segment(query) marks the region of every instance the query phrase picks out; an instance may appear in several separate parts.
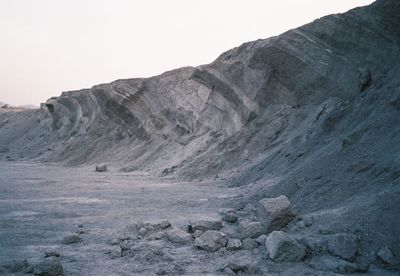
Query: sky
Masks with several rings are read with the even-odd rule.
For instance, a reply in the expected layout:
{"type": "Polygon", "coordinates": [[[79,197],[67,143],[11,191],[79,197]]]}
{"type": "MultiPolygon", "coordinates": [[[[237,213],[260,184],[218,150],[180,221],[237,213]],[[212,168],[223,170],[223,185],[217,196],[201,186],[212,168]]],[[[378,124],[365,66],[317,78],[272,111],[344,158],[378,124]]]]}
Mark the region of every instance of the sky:
{"type": "Polygon", "coordinates": [[[76,90],[91,87],[96,84],[110,82],[117,79],[154,76],[169,70],[188,65],[195,66],[212,62],[223,52],[248,41],[274,36],[328,14],[344,12],[355,7],[370,4],[372,0],[206,0],[33,0],[0,0],[0,101],[15,105],[33,104],[38,106],[52,96],[58,96],[64,91],[76,90]]]}

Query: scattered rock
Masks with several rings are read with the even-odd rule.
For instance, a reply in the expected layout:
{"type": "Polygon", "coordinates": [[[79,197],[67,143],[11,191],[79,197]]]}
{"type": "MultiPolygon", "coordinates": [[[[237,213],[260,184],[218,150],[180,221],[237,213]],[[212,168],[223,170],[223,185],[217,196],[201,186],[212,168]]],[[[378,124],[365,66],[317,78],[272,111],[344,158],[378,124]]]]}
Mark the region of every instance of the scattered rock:
{"type": "Polygon", "coordinates": [[[349,261],[353,261],[355,259],[358,249],[358,240],[356,236],[352,234],[340,233],[342,234],[336,234],[329,237],[328,242],[328,249],[329,253],[333,255],[349,261]]]}
{"type": "Polygon", "coordinates": [[[112,251],[111,249],[110,256],[112,259],[120,258],[122,255],[122,249],[120,247],[116,247],[118,248],[114,248],[112,251]]]}
{"type": "Polygon", "coordinates": [[[107,170],[107,166],[104,162],[103,164],[97,165],[95,169],[97,173],[98,172],[106,172],[107,170]]]}
{"type": "Polygon", "coordinates": [[[310,266],[318,270],[331,271],[339,273],[353,273],[359,270],[356,264],[341,259],[333,256],[318,256],[313,258],[310,262],[310,266]]]}
{"type": "Polygon", "coordinates": [[[192,240],[192,235],[180,229],[176,228],[171,228],[173,229],[170,229],[165,232],[165,236],[170,242],[180,244],[187,244],[191,242],[192,240]]]}
{"type": "Polygon", "coordinates": [[[368,69],[360,69],[359,82],[359,88],[360,92],[362,92],[364,91],[371,85],[372,81],[372,74],[370,70],[368,69]]]}
{"type": "Polygon", "coordinates": [[[120,240],[118,239],[112,239],[110,243],[112,245],[118,245],[120,242],[120,240]]]}
{"type": "Polygon", "coordinates": [[[288,261],[286,262],[297,261],[301,261],[305,256],[305,250],[303,246],[296,240],[284,232],[280,231],[274,231],[266,238],[266,247],[269,254],[270,258],[277,262],[281,262],[288,261]]]}
{"type": "Polygon", "coordinates": [[[262,233],[262,231],[261,224],[258,222],[251,222],[249,223],[243,223],[241,226],[241,234],[242,238],[255,238],[259,237],[262,233]]]}
{"type": "Polygon", "coordinates": [[[237,217],[236,213],[232,212],[229,212],[225,214],[223,218],[223,220],[230,223],[234,223],[238,221],[238,215],[237,217]]]}
{"type": "Polygon", "coordinates": [[[60,260],[54,259],[48,259],[36,265],[34,265],[33,272],[34,275],[45,276],[57,276],[64,275],[63,267],[59,261],[60,260]]]}
{"type": "Polygon", "coordinates": [[[215,219],[201,219],[199,220],[194,221],[191,223],[191,227],[194,232],[197,230],[203,231],[212,230],[219,230],[222,228],[222,224],[221,220],[215,219]]]}
{"type": "Polygon", "coordinates": [[[45,252],[45,256],[46,258],[53,257],[60,257],[61,255],[59,252],[55,251],[47,251],[45,252]]]}
{"type": "Polygon", "coordinates": [[[171,224],[168,220],[164,220],[154,225],[157,227],[159,227],[164,230],[165,229],[169,228],[170,226],[171,228],[171,224]]]}
{"type": "Polygon", "coordinates": [[[144,236],[147,232],[148,230],[144,227],[143,227],[139,229],[138,234],[142,236],[144,236]]]}
{"type": "Polygon", "coordinates": [[[214,252],[227,245],[228,240],[227,236],[223,233],[218,231],[213,230],[209,230],[199,237],[195,239],[195,246],[207,251],[212,252],[214,252]]]}
{"type": "Polygon", "coordinates": [[[387,247],[385,247],[381,249],[377,252],[377,258],[378,256],[379,260],[383,262],[384,264],[392,266],[396,265],[396,260],[394,255],[391,249],[387,247]]]}
{"type": "Polygon", "coordinates": [[[268,233],[277,230],[281,229],[287,225],[296,215],[292,209],[291,204],[287,197],[283,195],[275,198],[265,198],[259,201],[259,204],[257,210],[257,217],[264,231],[268,233]]]}
{"type": "Polygon", "coordinates": [[[247,250],[251,250],[256,248],[260,246],[259,245],[256,240],[248,238],[243,240],[242,239],[242,243],[243,249],[247,250]]]}
{"type": "Polygon", "coordinates": [[[235,250],[239,250],[243,248],[242,243],[239,239],[229,239],[227,245],[227,250],[233,251],[235,250]]]}
{"type": "Polygon", "coordinates": [[[72,236],[68,236],[62,239],[61,243],[67,245],[81,242],[83,240],[77,235],[70,235],[72,236]]]}
{"type": "Polygon", "coordinates": [[[302,244],[306,247],[307,251],[314,254],[318,254],[325,253],[327,250],[327,238],[322,236],[306,236],[301,239],[302,244]]]}
{"type": "Polygon", "coordinates": [[[120,248],[122,251],[126,251],[130,250],[134,243],[132,242],[134,241],[129,240],[125,240],[120,243],[120,248]]]}

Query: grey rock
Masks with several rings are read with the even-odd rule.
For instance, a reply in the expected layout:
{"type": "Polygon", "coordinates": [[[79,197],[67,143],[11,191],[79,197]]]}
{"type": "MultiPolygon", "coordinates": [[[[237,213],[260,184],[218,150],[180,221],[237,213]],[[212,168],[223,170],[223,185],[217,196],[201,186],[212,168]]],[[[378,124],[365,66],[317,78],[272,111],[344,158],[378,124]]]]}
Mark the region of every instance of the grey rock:
{"type": "Polygon", "coordinates": [[[96,172],[106,172],[107,170],[107,166],[104,162],[103,164],[97,165],[95,168],[96,172]]]}
{"type": "Polygon", "coordinates": [[[257,239],[256,237],[256,242],[261,245],[264,245],[265,244],[266,236],[267,235],[263,235],[259,236],[257,239]]]}
{"type": "Polygon", "coordinates": [[[233,251],[235,250],[239,250],[243,248],[242,243],[239,239],[229,239],[227,245],[227,250],[233,251]]]}
{"type": "Polygon", "coordinates": [[[61,255],[59,252],[55,251],[47,251],[45,252],[45,256],[46,258],[53,257],[60,257],[61,255]]]}
{"type": "Polygon", "coordinates": [[[382,261],[385,264],[392,266],[396,265],[396,259],[391,249],[387,247],[383,247],[385,248],[381,248],[377,253],[377,256],[381,262],[382,261]]]}
{"type": "Polygon", "coordinates": [[[236,213],[232,212],[230,212],[226,213],[223,217],[223,220],[230,223],[234,223],[238,221],[238,215],[237,217],[236,213]]]}
{"type": "Polygon", "coordinates": [[[118,245],[120,242],[120,240],[118,239],[112,239],[110,242],[111,245],[118,245]]]}
{"type": "Polygon", "coordinates": [[[302,261],[306,254],[304,247],[295,239],[284,232],[280,231],[274,231],[269,234],[266,240],[266,247],[269,254],[270,258],[277,262],[285,262],[302,261]]]}
{"type": "Polygon", "coordinates": [[[58,259],[48,259],[38,264],[34,265],[33,269],[33,273],[34,275],[43,276],[57,276],[64,275],[64,272],[63,267],[58,259]]]}
{"type": "Polygon", "coordinates": [[[120,258],[122,255],[122,249],[119,247],[112,249],[110,253],[110,257],[113,259],[120,258]]]}
{"type": "Polygon", "coordinates": [[[222,228],[222,224],[221,220],[215,219],[200,219],[198,220],[192,221],[191,224],[192,229],[195,233],[196,230],[204,231],[211,230],[219,230],[222,228]]]}
{"type": "Polygon", "coordinates": [[[242,243],[243,249],[247,250],[251,250],[256,248],[260,246],[259,245],[257,241],[253,239],[247,238],[243,240],[242,239],[242,243]]]}
{"type": "Polygon", "coordinates": [[[228,240],[227,236],[223,233],[218,231],[213,230],[209,230],[199,237],[195,239],[195,246],[202,249],[210,252],[214,252],[227,245],[228,240]]]}
{"type": "Polygon", "coordinates": [[[318,257],[313,257],[309,264],[312,267],[319,270],[330,271],[336,272],[339,273],[353,273],[359,270],[357,265],[353,263],[347,261],[333,256],[316,256],[318,257]]]}
{"type": "Polygon", "coordinates": [[[61,243],[67,245],[81,242],[82,240],[82,238],[77,235],[71,235],[69,236],[68,236],[62,239],[61,243]]]}
{"type": "Polygon", "coordinates": [[[260,200],[258,205],[257,212],[257,218],[261,224],[264,232],[268,233],[275,230],[279,230],[286,226],[296,215],[292,209],[291,204],[287,197],[283,195],[280,196],[275,198],[265,198],[260,200]]]}
{"type": "Polygon", "coordinates": [[[254,222],[246,223],[246,222],[241,225],[241,237],[244,238],[255,238],[259,237],[262,233],[262,231],[261,224],[258,222],[254,222]]]}
{"type": "Polygon", "coordinates": [[[173,228],[165,231],[165,236],[170,242],[180,244],[188,244],[192,242],[192,235],[180,229],[176,228],[173,228]]]}
{"type": "Polygon", "coordinates": [[[358,240],[356,236],[352,234],[340,233],[342,234],[337,234],[329,236],[328,241],[328,251],[333,255],[349,261],[353,261],[355,259],[358,249],[358,240]]]}

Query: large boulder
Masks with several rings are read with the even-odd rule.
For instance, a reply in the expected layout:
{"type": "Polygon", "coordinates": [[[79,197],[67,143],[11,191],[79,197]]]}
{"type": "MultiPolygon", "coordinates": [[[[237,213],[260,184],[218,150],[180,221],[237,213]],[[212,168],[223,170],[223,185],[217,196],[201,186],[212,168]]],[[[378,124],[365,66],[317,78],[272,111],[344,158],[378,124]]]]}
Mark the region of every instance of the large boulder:
{"type": "Polygon", "coordinates": [[[356,236],[352,234],[341,233],[339,234],[335,234],[329,237],[327,245],[329,253],[333,255],[349,261],[353,261],[355,259],[358,249],[358,240],[356,236]]]}
{"type": "Polygon", "coordinates": [[[266,247],[269,254],[270,258],[277,262],[285,262],[302,261],[306,254],[304,247],[295,239],[284,232],[280,231],[274,231],[267,236],[266,243],[266,247]]]}
{"type": "Polygon", "coordinates": [[[286,226],[295,216],[295,214],[291,206],[289,199],[286,196],[282,195],[275,198],[265,198],[260,200],[258,205],[257,212],[257,218],[261,224],[264,233],[269,233],[275,230],[279,230],[286,226]]]}
{"type": "Polygon", "coordinates": [[[227,236],[223,233],[218,231],[213,230],[209,230],[199,237],[195,239],[195,246],[202,249],[210,252],[214,252],[227,245],[228,240],[227,236]]]}
{"type": "Polygon", "coordinates": [[[191,223],[191,227],[193,232],[195,232],[197,230],[203,231],[212,230],[219,230],[222,228],[222,224],[221,220],[217,219],[198,219],[200,220],[192,221],[191,223]]]}
{"type": "Polygon", "coordinates": [[[180,229],[176,228],[173,228],[166,231],[165,232],[165,236],[170,242],[180,244],[187,244],[191,242],[192,240],[192,235],[180,229]]]}

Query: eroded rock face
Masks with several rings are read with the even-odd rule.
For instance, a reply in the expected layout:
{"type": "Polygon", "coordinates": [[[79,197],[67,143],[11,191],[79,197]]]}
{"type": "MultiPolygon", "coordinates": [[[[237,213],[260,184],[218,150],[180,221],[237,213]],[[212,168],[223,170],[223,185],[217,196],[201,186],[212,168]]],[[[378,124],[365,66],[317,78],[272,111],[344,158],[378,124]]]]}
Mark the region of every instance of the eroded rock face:
{"type": "Polygon", "coordinates": [[[291,204],[289,200],[286,196],[282,195],[275,198],[265,198],[259,201],[257,212],[257,218],[261,224],[264,231],[268,233],[277,230],[281,229],[284,227],[294,218],[295,214],[292,209],[291,204]]]}
{"type": "Polygon", "coordinates": [[[287,262],[302,261],[306,254],[304,247],[295,239],[284,232],[280,231],[274,231],[269,234],[266,240],[265,244],[271,259],[277,262],[287,262]]]}
{"type": "Polygon", "coordinates": [[[213,230],[209,230],[199,237],[195,239],[195,241],[194,245],[197,247],[210,252],[214,252],[227,245],[228,240],[227,236],[223,233],[218,231],[213,230]]]}

